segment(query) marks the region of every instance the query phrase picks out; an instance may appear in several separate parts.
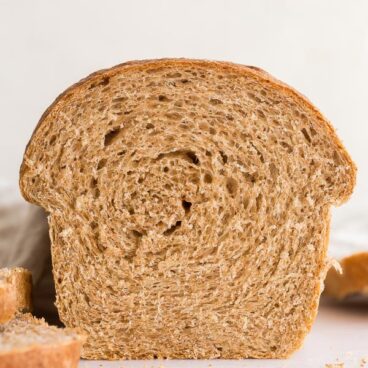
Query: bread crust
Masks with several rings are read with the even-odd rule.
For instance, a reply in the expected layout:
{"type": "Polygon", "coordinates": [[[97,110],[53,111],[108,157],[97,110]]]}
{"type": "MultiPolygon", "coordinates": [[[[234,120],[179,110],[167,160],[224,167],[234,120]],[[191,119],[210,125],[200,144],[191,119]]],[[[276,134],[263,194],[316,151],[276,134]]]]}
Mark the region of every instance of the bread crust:
{"type": "Polygon", "coordinates": [[[368,296],[368,252],[360,252],[344,258],[340,262],[343,273],[339,273],[336,269],[332,268],[328,272],[325,283],[325,295],[341,300],[354,294],[368,296]]]}
{"type": "Polygon", "coordinates": [[[81,347],[82,343],[78,340],[56,345],[50,345],[46,346],[34,345],[26,349],[17,349],[10,352],[0,353],[0,368],[33,368],[37,367],[42,368],[76,368],[79,362],[81,347]]]}
{"type": "Polygon", "coordinates": [[[15,314],[17,309],[16,306],[16,296],[14,288],[12,288],[10,284],[7,284],[0,286],[0,324],[2,324],[10,320],[15,314]]]}
{"type": "MultiPolygon", "coordinates": [[[[116,74],[137,69],[145,70],[154,66],[161,67],[180,65],[188,67],[192,66],[196,66],[212,68],[219,71],[230,71],[242,74],[250,74],[257,78],[269,84],[277,90],[282,91],[291,97],[295,98],[305,107],[313,111],[316,115],[320,123],[329,133],[331,139],[339,148],[344,154],[346,163],[352,168],[351,172],[350,185],[336,204],[339,205],[347,201],[352,193],[356,182],[356,166],[340,140],[337,136],[334,127],[310,101],[303,95],[291,87],[275,78],[265,71],[257,67],[252,66],[248,66],[227,62],[214,61],[180,58],[163,58],[165,59],[147,60],[138,60],[125,62],[108,69],[103,69],[93,73],[68,88],[56,98],[43,114],[35,128],[23,154],[26,158],[29,146],[34,136],[51,111],[58,110],[59,105],[65,100],[69,99],[74,95],[79,93],[82,85],[89,82],[94,82],[112,77],[116,74]]],[[[20,178],[19,182],[20,190],[24,198],[31,201],[26,192],[21,180],[25,167],[25,160],[23,160],[20,169],[20,178]]]]}
{"type": "Polygon", "coordinates": [[[12,269],[2,269],[0,272],[8,274],[0,286],[0,323],[4,323],[10,320],[18,312],[32,312],[32,306],[31,294],[32,284],[32,277],[30,272],[22,268],[16,268],[12,269]]]}

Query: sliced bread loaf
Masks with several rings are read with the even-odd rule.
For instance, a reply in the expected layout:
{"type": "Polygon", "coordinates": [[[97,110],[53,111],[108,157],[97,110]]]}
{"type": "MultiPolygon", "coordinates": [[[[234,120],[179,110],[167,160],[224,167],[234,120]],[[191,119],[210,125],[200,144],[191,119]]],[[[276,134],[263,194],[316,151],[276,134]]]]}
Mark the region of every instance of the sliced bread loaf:
{"type": "Polygon", "coordinates": [[[16,318],[0,326],[0,368],[52,368],[76,368],[78,365],[83,338],[74,331],[66,329],[61,329],[47,325],[43,320],[37,319],[28,314],[23,315],[19,314],[16,318]]]}
{"type": "Polygon", "coordinates": [[[368,252],[361,252],[359,253],[353,254],[344,258],[340,261],[341,267],[341,272],[332,267],[328,272],[325,282],[325,295],[338,299],[343,299],[350,296],[357,295],[363,295],[368,298],[368,252]]]}
{"type": "Polygon", "coordinates": [[[5,268],[0,270],[0,323],[4,323],[13,318],[16,312],[28,312],[32,310],[31,296],[32,282],[32,277],[30,272],[22,268],[15,268],[11,269],[5,268]]]}
{"type": "Polygon", "coordinates": [[[299,347],[315,319],[325,270],[331,206],[347,201],[355,184],[355,166],[329,123],[311,103],[294,90],[257,68],[218,62],[176,59],[127,63],[93,74],[65,91],[44,113],[26,149],[20,175],[20,187],[24,197],[31,202],[44,207],[49,213],[54,273],[60,317],[67,326],[80,328],[89,336],[82,355],[87,358],[262,358],[286,357],[299,347]]]}

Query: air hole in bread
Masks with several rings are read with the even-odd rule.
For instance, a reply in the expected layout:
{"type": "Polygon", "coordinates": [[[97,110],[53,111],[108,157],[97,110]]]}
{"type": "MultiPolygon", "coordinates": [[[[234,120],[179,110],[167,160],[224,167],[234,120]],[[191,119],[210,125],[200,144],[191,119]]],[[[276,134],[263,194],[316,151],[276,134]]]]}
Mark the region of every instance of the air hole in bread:
{"type": "Polygon", "coordinates": [[[247,172],[243,172],[242,174],[245,179],[251,183],[255,183],[256,181],[256,176],[253,174],[251,174],[247,172]]]}
{"type": "Polygon", "coordinates": [[[209,184],[212,183],[213,179],[212,175],[210,173],[206,173],[204,176],[204,182],[209,184]]]}
{"type": "Polygon", "coordinates": [[[211,103],[209,104],[216,105],[223,104],[223,103],[220,99],[212,98],[211,98],[209,102],[211,103]]]}
{"type": "Polygon", "coordinates": [[[97,243],[97,247],[99,251],[103,253],[104,252],[106,251],[107,247],[101,244],[102,243],[97,243]]]}
{"type": "Polygon", "coordinates": [[[137,238],[141,238],[143,235],[144,234],[136,230],[132,230],[131,232],[133,236],[137,238]]]}
{"type": "Polygon", "coordinates": [[[187,151],[186,153],[187,157],[191,160],[193,164],[198,165],[200,165],[200,162],[196,154],[192,151],[187,151]]]}
{"type": "Polygon", "coordinates": [[[181,221],[177,221],[174,225],[169,228],[170,229],[165,230],[163,234],[166,236],[170,235],[181,226],[181,221]]]}
{"type": "Polygon", "coordinates": [[[280,145],[286,149],[288,153],[292,153],[293,152],[293,148],[287,143],[283,141],[279,143],[282,144],[280,145]]]}
{"type": "Polygon", "coordinates": [[[147,123],[149,124],[146,124],[146,129],[153,129],[154,127],[155,126],[151,123],[147,123]]]}
{"type": "Polygon", "coordinates": [[[169,98],[168,98],[164,95],[159,95],[158,100],[161,102],[166,102],[170,101],[169,98]]]}
{"type": "Polygon", "coordinates": [[[121,128],[119,127],[116,128],[110,131],[105,135],[104,140],[104,145],[107,146],[111,145],[112,144],[118,139],[121,128]]]}
{"type": "Polygon", "coordinates": [[[90,187],[93,188],[97,187],[98,181],[96,178],[92,178],[90,182],[90,187]]]}
{"type": "Polygon", "coordinates": [[[243,206],[245,210],[248,208],[249,204],[249,198],[245,198],[243,201],[243,206]]]}
{"type": "Polygon", "coordinates": [[[112,101],[114,103],[120,103],[128,100],[128,98],[126,97],[115,97],[117,98],[113,98],[112,101]]]}
{"type": "Polygon", "coordinates": [[[301,131],[305,138],[308,142],[309,143],[311,143],[311,139],[306,129],[304,127],[301,131]]]}
{"type": "Polygon", "coordinates": [[[238,184],[236,180],[232,178],[227,178],[226,184],[226,188],[231,196],[234,196],[236,193],[238,188],[238,184]]]}
{"type": "Polygon", "coordinates": [[[163,170],[166,174],[169,170],[169,169],[166,165],[163,169],[163,170]]]}
{"type": "Polygon", "coordinates": [[[177,72],[174,72],[166,74],[166,77],[171,78],[179,78],[183,75],[181,73],[177,72]]]}
{"type": "Polygon", "coordinates": [[[261,193],[256,197],[256,205],[257,211],[259,211],[262,205],[262,199],[263,197],[261,193]]]}
{"type": "Polygon", "coordinates": [[[219,152],[220,154],[224,165],[225,164],[228,162],[228,156],[222,151],[219,152]]]}
{"type": "Polygon", "coordinates": [[[103,168],[106,164],[107,160],[106,159],[102,159],[98,162],[97,169],[98,170],[99,170],[103,168]]]}
{"type": "Polygon", "coordinates": [[[50,138],[49,143],[49,145],[53,145],[55,143],[56,139],[56,135],[52,135],[50,138]]]}
{"type": "Polygon", "coordinates": [[[185,200],[182,200],[182,206],[184,209],[187,214],[190,210],[192,205],[192,203],[185,200]]]}

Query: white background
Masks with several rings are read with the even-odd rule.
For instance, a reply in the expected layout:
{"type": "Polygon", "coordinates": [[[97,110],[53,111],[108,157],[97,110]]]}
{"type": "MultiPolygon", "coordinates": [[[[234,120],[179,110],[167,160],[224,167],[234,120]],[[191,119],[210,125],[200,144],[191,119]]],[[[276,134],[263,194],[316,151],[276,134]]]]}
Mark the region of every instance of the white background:
{"type": "MultiPolygon", "coordinates": [[[[352,218],[368,217],[365,208],[368,204],[368,112],[368,1],[364,0],[217,0],[129,0],[68,0],[61,1],[39,0],[0,0],[0,182],[5,181],[17,186],[19,167],[25,146],[40,116],[57,95],[70,85],[92,72],[132,59],[171,57],[203,58],[230,61],[262,67],[278,78],[293,86],[309,97],[332,122],[359,169],[357,188],[350,202],[335,212],[335,233],[348,215],[352,218]]],[[[359,342],[363,335],[356,335],[359,342]]]]}

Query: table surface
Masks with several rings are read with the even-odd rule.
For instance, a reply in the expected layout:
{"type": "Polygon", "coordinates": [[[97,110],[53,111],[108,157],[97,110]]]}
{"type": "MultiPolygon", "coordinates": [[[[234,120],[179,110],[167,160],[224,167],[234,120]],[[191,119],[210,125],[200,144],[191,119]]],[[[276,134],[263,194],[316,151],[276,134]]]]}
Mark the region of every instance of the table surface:
{"type": "Polygon", "coordinates": [[[341,305],[337,305],[324,301],[320,307],[317,319],[301,350],[297,352],[288,360],[242,360],[238,361],[224,360],[213,360],[191,361],[179,360],[173,361],[116,361],[112,362],[104,361],[81,361],[80,368],[198,368],[270,368],[324,368],[326,364],[344,363],[344,365],[336,365],[336,367],[355,368],[368,368],[368,303],[364,302],[341,305]]]}

